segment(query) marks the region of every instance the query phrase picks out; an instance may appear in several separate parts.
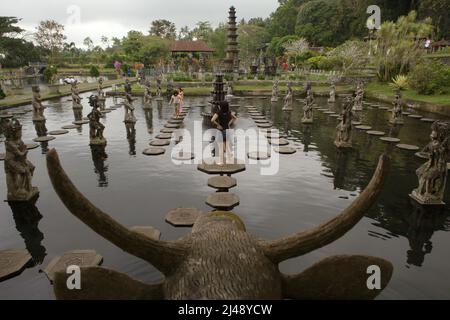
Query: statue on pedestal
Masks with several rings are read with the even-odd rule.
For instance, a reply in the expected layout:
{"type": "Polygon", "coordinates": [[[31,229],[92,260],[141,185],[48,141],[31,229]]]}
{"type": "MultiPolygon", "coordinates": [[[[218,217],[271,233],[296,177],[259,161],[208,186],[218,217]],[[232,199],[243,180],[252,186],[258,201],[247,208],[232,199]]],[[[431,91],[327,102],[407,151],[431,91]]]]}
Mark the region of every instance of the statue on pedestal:
{"type": "Polygon", "coordinates": [[[293,97],[292,92],[288,90],[286,95],[284,99],[284,105],[282,111],[293,111],[293,106],[292,108],[293,102],[293,97]]]}
{"type": "Polygon", "coordinates": [[[137,121],[135,116],[134,113],[135,108],[134,107],[132,104],[134,100],[137,100],[130,95],[132,94],[126,93],[125,94],[125,100],[124,104],[125,112],[124,122],[127,123],[134,123],[137,121]]]}
{"type": "Polygon", "coordinates": [[[83,109],[83,107],[81,104],[81,100],[80,93],[78,88],[77,81],[75,81],[71,83],[71,87],[72,103],[72,107],[74,110],[79,109],[83,109]]]}
{"type": "Polygon", "coordinates": [[[90,134],[90,145],[106,145],[107,141],[103,136],[103,132],[106,127],[99,121],[102,116],[101,112],[97,109],[99,108],[98,103],[98,96],[91,95],[89,99],[89,103],[93,110],[86,116],[89,120],[90,134]]]}
{"type": "Polygon", "coordinates": [[[148,79],[145,83],[144,98],[144,104],[143,108],[146,109],[150,106],[151,107],[152,100],[151,85],[151,84],[149,80],[148,79]]]}
{"type": "Polygon", "coordinates": [[[445,122],[437,121],[432,124],[432,132],[430,136],[432,141],[422,150],[422,153],[429,155],[429,160],[418,169],[416,171],[419,182],[418,188],[414,189],[410,195],[411,198],[423,205],[445,205],[443,201],[448,171],[447,165],[447,161],[449,153],[450,126],[450,122],[445,122]]]}
{"type": "Polygon", "coordinates": [[[339,148],[352,148],[352,121],[357,118],[356,114],[352,111],[353,103],[352,99],[348,98],[345,103],[344,108],[341,114],[342,119],[336,128],[336,138],[334,144],[339,148]]]}
{"type": "Polygon", "coordinates": [[[391,117],[389,121],[390,123],[395,124],[400,124],[398,125],[404,124],[402,109],[402,105],[403,103],[402,101],[400,92],[397,92],[395,99],[393,103],[393,108],[391,117]]]}
{"type": "Polygon", "coordinates": [[[355,95],[353,110],[358,111],[362,111],[363,109],[363,105],[364,91],[363,84],[360,80],[357,85],[357,89],[355,95]]]}
{"type": "Polygon", "coordinates": [[[105,103],[106,99],[105,94],[103,90],[103,79],[101,76],[98,81],[98,87],[97,91],[98,97],[98,103],[100,110],[105,110],[105,103]]]}
{"type": "Polygon", "coordinates": [[[308,85],[307,90],[307,95],[305,100],[304,115],[302,119],[302,123],[307,124],[313,123],[313,114],[314,96],[312,90],[311,85],[308,85]]]}
{"type": "Polygon", "coordinates": [[[336,87],[334,83],[332,83],[331,86],[331,88],[329,96],[330,96],[328,100],[328,103],[335,103],[336,99],[336,87]]]}
{"type": "Polygon", "coordinates": [[[32,92],[33,96],[32,97],[33,115],[32,120],[35,121],[45,121],[46,119],[44,115],[44,107],[42,103],[39,86],[35,85],[37,86],[32,86],[32,92]]]}
{"type": "Polygon", "coordinates": [[[275,80],[273,84],[272,91],[271,103],[272,102],[278,102],[279,89],[278,85],[278,80],[275,80]]]}
{"type": "Polygon", "coordinates": [[[27,160],[27,155],[28,151],[26,146],[22,140],[22,127],[18,120],[13,118],[4,124],[5,139],[5,169],[7,189],[7,201],[12,202],[19,202],[28,201],[35,202],[39,194],[38,188],[32,186],[32,179],[35,167],[31,162],[27,160]]]}

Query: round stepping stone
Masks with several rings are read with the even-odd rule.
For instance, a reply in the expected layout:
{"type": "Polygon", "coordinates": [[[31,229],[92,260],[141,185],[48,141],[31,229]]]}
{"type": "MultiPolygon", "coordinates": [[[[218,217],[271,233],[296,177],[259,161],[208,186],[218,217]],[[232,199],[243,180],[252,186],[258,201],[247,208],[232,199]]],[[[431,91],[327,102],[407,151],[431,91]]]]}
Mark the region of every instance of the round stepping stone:
{"type": "Polygon", "coordinates": [[[180,161],[184,161],[193,160],[195,158],[195,154],[188,152],[178,153],[180,152],[174,152],[176,153],[172,153],[172,159],[180,161]]]}
{"type": "Polygon", "coordinates": [[[178,124],[174,124],[168,123],[163,126],[166,128],[179,128],[180,125],[178,124]]]}
{"type": "Polygon", "coordinates": [[[232,193],[226,192],[219,192],[212,194],[207,197],[206,204],[214,208],[219,209],[225,210],[234,208],[235,206],[239,205],[240,200],[238,196],[232,193]]]}
{"type": "Polygon", "coordinates": [[[34,149],[40,146],[39,145],[38,143],[29,143],[31,144],[26,144],[26,146],[28,150],[34,149]]]}
{"type": "Polygon", "coordinates": [[[363,130],[371,130],[372,128],[373,127],[362,125],[358,125],[360,126],[355,126],[356,129],[363,130]]]}
{"type": "Polygon", "coordinates": [[[363,123],[359,121],[352,121],[352,125],[357,126],[361,125],[363,123]]]}
{"type": "Polygon", "coordinates": [[[384,136],[385,134],[385,132],[372,130],[368,130],[370,131],[366,131],[367,134],[377,136],[384,136]]]}
{"type": "Polygon", "coordinates": [[[13,115],[11,114],[0,114],[0,119],[8,119],[13,117],[13,115]]]}
{"type": "Polygon", "coordinates": [[[195,222],[203,213],[199,209],[195,208],[178,208],[174,210],[173,210],[166,214],[165,221],[174,226],[179,227],[189,227],[193,226],[195,222]]]}
{"type": "Polygon", "coordinates": [[[25,268],[32,258],[27,250],[4,250],[0,252],[0,282],[15,276],[21,273],[25,268]]]}
{"type": "Polygon", "coordinates": [[[279,139],[269,139],[269,143],[275,146],[285,146],[289,145],[289,141],[285,139],[281,138],[279,139]]]}
{"type": "Polygon", "coordinates": [[[273,132],[274,133],[270,132],[266,134],[265,133],[265,137],[268,139],[278,139],[282,137],[277,133],[273,132]]]}
{"type": "Polygon", "coordinates": [[[254,122],[257,124],[266,124],[270,122],[267,120],[255,120],[254,122]]]}
{"type": "Polygon", "coordinates": [[[77,129],[81,127],[82,126],[78,125],[67,125],[60,128],[64,130],[77,129]]]}
{"type": "Polygon", "coordinates": [[[281,146],[279,147],[273,147],[274,151],[280,154],[292,154],[296,153],[296,149],[292,147],[285,146],[281,146]]]}
{"type": "Polygon", "coordinates": [[[414,154],[416,155],[414,156],[416,156],[422,159],[427,159],[428,161],[429,157],[429,153],[423,152],[418,152],[414,154]]]}
{"type": "Polygon", "coordinates": [[[378,108],[378,109],[383,110],[389,110],[389,107],[381,106],[379,107],[378,108]]]}
{"type": "Polygon", "coordinates": [[[33,139],[33,141],[38,142],[45,142],[50,141],[55,139],[55,137],[53,136],[40,136],[42,137],[37,137],[33,139]]]}
{"type": "Polygon", "coordinates": [[[424,118],[422,116],[414,114],[411,114],[407,116],[410,118],[417,119],[419,119],[424,118]]]}
{"type": "Polygon", "coordinates": [[[272,126],[272,124],[268,123],[260,123],[256,125],[260,128],[271,128],[272,126]]]}
{"type": "Polygon", "coordinates": [[[4,161],[5,159],[5,153],[0,153],[0,161],[4,161]]]}
{"type": "Polygon", "coordinates": [[[318,108],[317,110],[322,112],[327,111],[329,111],[329,109],[323,108],[318,108]]]}
{"type": "Polygon", "coordinates": [[[420,150],[420,148],[418,146],[406,144],[397,144],[396,147],[404,150],[415,151],[420,150]]]}
{"type": "Polygon", "coordinates": [[[136,227],[131,227],[130,230],[141,234],[149,238],[158,241],[156,240],[160,240],[161,234],[161,232],[157,229],[153,227],[149,226],[134,226],[136,227]]]}
{"type": "Polygon", "coordinates": [[[164,128],[159,131],[162,133],[171,133],[169,134],[176,132],[176,129],[170,128],[164,128]]]}
{"type": "Polygon", "coordinates": [[[49,135],[61,135],[69,133],[69,131],[67,130],[56,130],[48,132],[49,135]]]}
{"type": "Polygon", "coordinates": [[[208,186],[219,190],[227,190],[232,188],[236,186],[238,181],[234,178],[226,176],[216,176],[208,179],[208,186]]]}
{"type": "Polygon", "coordinates": [[[89,120],[80,120],[72,122],[74,125],[81,125],[88,124],[89,122],[89,120]]]}
{"type": "Polygon", "coordinates": [[[329,116],[332,118],[338,118],[341,117],[337,114],[330,114],[329,116]]]}
{"type": "Polygon", "coordinates": [[[226,163],[222,165],[217,164],[213,162],[214,161],[210,159],[206,159],[203,163],[198,165],[197,169],[202,172],[209,174],[220,174],[220,175],[224,174],[229,175],[234,174],[245,171],[246,169],[245,164],[231,163],[226,163]]]}
{"type": "Polygon", "coordinates": [[[160,140],[155,140],[151,142],[150,143],[151,146],[156,146],[160,147],[162,146],[166,146],[170,145],[170,141],[166,140],[162,140],[162,139],[160,140]]]}
{"type": "Polygon", "coordinates": [[[270,154],[266,152],[261,152],[255,151],[253,152],[249,152],[247,156],[248,156],[249,159],[256,160],[266,160],[270,158],[270,154]]]}
{"type": "Polygon", "coordinates": [[[183,120],[178,119],[176,120],[169,120],[168,123],[171,124],[179,124],[183,123],[183,120]]]}
{"type": "Polygon", "coordinates": [[[170,133],[162,133],[158,135],[155,137],[158,139],[170,139],[172,138],[172,134],[170,133]]]}
{"type": "Polygon", "coordinates": [[[165,149],[163,148],[148,148],[143,151],[144,156],[145,155],[150,156],[154,156],[161,155],[165,153],[165,149]]]}
{"type": "Polygon", "coordinates": [[[47,276],[53,284],[54,277],[57,272],[66,272],[68,266],[74,265],[80,267],[92,267],[100,265],[103,261],[103,257],[93,250],[73,250],[65,253],[59,257],[55,257],[43,271],[47,276]]]}
{"type": "Polygon", "coordinates": [[[329,115],[334,114],[335,114],[335,112],[331,111],[326,111],[322,113],[329,115]]]}
{"type": "Polygon", "coordinates": [[[23,115],[27,113],[24,111],[14,111],[10,113],[15,116],[18,115],[23,115]]]}
{"type": "Polygon", "coordinates": [[[409,112],[404,111],[401,113],[405,116],[408,116],[412,114],[409,112]]]}
{"type": "Polygon", "coordinates": [[[430,123],[434,123],[436,121],[435,119],[427,118],[421,118],[420,120],[424,122],[430,123]]]}
{"type": "Polygon", "coordinates": [[[251,116],[253,120],[265,120],[266,119],[265,116],[259,115],[258,116],[254,115],[256,116],[251,116]]]}
{"type": "Polygon", "coordinates": [[[380,140],[385,142],[392,143],[399,143],[400,141],[400,139],[392,137],[381,137],[380,140]]]}

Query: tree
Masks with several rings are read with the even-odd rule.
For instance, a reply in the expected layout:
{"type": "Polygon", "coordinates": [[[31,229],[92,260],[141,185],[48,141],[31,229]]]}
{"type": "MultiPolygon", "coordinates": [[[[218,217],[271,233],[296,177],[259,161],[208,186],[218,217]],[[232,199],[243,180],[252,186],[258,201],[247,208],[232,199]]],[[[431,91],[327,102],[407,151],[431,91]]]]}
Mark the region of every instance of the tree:
{"type": "Polygon", "coordinates": [[[365,42],[354,40],[350,40],[337,47],[328,53],[328,57],[329,57],[338,61],[341,63],[343,72],[348,73],[352,70],[357,69],[361,67],[367,63],[368,59],[368,47],[365,42]]]}
{"type": "Polygon", "coordinates": [[[152,21],[151,26],[149,33],[150,35],[168,39],[175,39],[176,37],[176,29],[175,24],[169,21],[164,19],[159,19],[161,20],[156,20],[152,21]]]}
{"type": "Polygon", "coordinates": [[[214,56],[221,59],[225,57],[226,49],[227,32],[227,28],[226,24],[222,23],[213,31],[213,32],[209,34],[207,41],[208,45],[212,48],[215,49],[214,56]]]}
{"type": "Polygon", "coordinates": [[[181,40],[192,40],[192,34],[188,26],[185,26],[181,28],[179,33],[178,35],[178,39],[181,40]]]}
{"type": "Polygon", "coordinates": [[[3,16],[1,17],[0,18],[0,39],[5,37],[12,38],[13,38],[20,34],[24,31],[23,29],[15,25],[21,20],[16,17],[9,17],[3,16]]]}
{"type": "Polygon", "coordinates": [[[294,58],[294,63],[297,64],[297,60],[296,62],[297,57],[309,51],[309,47],[310,47],[308,42],[305,38],[301,38],[297,40],[290,40],[286,42],[283,46],[285,50],[285,54],[290,58],[294,58]]]}
{"type": "Polygon", "coordinates": [[[284,48],[285,43],[289,42],[290,41],[294,41],[299,39],[299,37],[295,35],[287,35],[289,36],[279,37],[273,37],[267,49],[267,52],[271,55],[275,55],[273,56],[279,57],[283,56],[285,52],[285,46],[284,48]]]}
{"type": "Polygon", "coordinates": [[[88,51],[92,51],[93,47],[94,47],[92,39],[90,37],[86,37],[83,41],[83,44],[87,47],[88,51]]]}
{"type": "Polygon", "coordinates": [[[260,51],[265,45],[268,39],[268,35],[267,31],[263,27],[255,25],[244,24],[239,26],[238,31],[238,45],[240,52],[240,57],[244,60],[250,63],[252,59],[258,56],[260,51]]]}
{"type": "Polygon", "coordinates": [[[450,38],[450,14],[449,16],[450,8],[450,0],[420,0],[418,8],[418,18],[423,19],[430,17],[434,26],[436,26],[436,35],[438,39],[445,38],[450,38]]]}
{"type": "Polygon", "coordinates": [[[196,38],[198,40],[207,40],[207,39],[209,35],[213,30],[210,24],[210,22],[206,21],[201,21],[197,23],[195,28],[192,30],[191,34],[192,38],[196,38]]]}
{"type": "Polygon", "coordinates": [[[101,37],[101,41],[103,45],[107,48],[108,48],[110,43],[109,38],[103,35],[101,37]]]}
{"type": "Polygon", "coordinates": [[[293,0],[287,0],[280,3],[280,5],[275,12],[273,12],[269,18],[267,25],[267,29],[271,37],[282,37],[287,35],[291,35],[295,33],[295,29],[298,11],[297,3],[293,0]]]}
{"type": "Polygon", "coordinates": [[[37,30],[34,36],[36,41],[42,48],[47,49],[50,53],[49,62],[53,63],[56,56],[63,46],[63,43],[66,38],[67,37],[63,34],[64,30],[64,26],[53,20],[45,20],[41,21],[36,29],[37,30]]]}

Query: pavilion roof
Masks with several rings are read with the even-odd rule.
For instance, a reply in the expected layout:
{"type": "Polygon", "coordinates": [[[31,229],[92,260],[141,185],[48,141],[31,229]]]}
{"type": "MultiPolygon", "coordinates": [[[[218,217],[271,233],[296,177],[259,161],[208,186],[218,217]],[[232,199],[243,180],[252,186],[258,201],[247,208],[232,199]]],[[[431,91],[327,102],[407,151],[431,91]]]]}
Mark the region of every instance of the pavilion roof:
{"type": "Polygon", "coordinates": [[[204,52],[202,53],[209,52],[214,52],[215,50],[211,48],[203,41],[197,40],[199,41],[182,40],[178,40],[176,41],[172,41],[169,45],[169,50],[172,52],[204,52]]]}

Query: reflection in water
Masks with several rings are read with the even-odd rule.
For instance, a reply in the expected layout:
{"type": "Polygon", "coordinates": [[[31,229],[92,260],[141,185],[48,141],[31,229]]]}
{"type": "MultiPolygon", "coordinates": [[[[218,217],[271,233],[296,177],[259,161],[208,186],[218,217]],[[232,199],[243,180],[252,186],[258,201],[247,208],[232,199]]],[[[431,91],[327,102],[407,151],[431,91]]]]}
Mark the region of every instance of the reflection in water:
{"type": "Polygon", "coordinates": [[[81,121],[83,117],[82,110],[83,109],[76,108],[74,109],[73,110],[74,116],[74,120],[77,121],[81,121]]]}
{"type": "Polygon", "coordinates": [[[147,130],[149,134],[153,134],[153,110],[151,109],[144,109],[145,118],[147,127],[147,130]]]}
{"type": "Polygon", "coordinates": [[[390,125],[388,137],[389,135],[389,137],[398,138],[399,134],[402,127],[401,125],[397,125],[393,124],[394,125],[390,125]]]}
{"type": "Polygon", "coordinates": [[[41,243],[44,238],[44,234],[39,230],[38,225],[42,217],[42,216],[37,208],[33,203],[27,202],[9,202],[9,205],[13,213],[13,216],[17,229],[24,240],[26,248],[32,257],[33,261],[33,266],[40,264],[43,262],[46,255],[46,248],[41,243]]]}
{"type": "Polygon", "coordinates": [[[284,124],[283,129],[285,134],[288,135],[289,135],[291,128],[291,122],[292,112],[288,111],[284,111],[283,114],[283,118],[284,124]]]}
{"type": "Polygon", "coordinates": [[[302,133],[303,137],[302,138],[302,142],[304,146],[304,152],[308,152],[309,151],[309,147],[311,143],[312,139],[312,125],[310,124],[303,124],[303,128],[302,133]]]}
{"type": "Polygon", "coordinates": [[[334,185],[334,189],[344,189],[345,187],[345,179],[347,175],[347,172],[350,155],[352,151],[351,149],[346,149],[338,148],[336,152],[336,160],[335,169],[333,173],[334,175],[334,179],[333,181],[334,185]]]}
{"type": "MultiPolygon", "coordinates": [[[[46,127],[46,120],[42,120],[44,121],[33,121],[35,128],[37,137],[41,137],[46,136],[48,131],[46,127]]],[[[44,141],[40,143],[41,146],[41,150],[42,154],[46,154],[49,150],[48,145],[48,141],[44,141]]]]}
{"type": "Polygon", "coordinates": [[[109,166],[105,165],[105,161],[108,157],[105,151],[106,146],[104,145],[90,145],[92,157],[93,163],[94,161],[95,172],[98,176],[98,186],[101,187],[107,187],[108,185],[108,180],[106,174],[104,174],[108,171],[108,167],[109,166]]]}
{"type": "Polygon", "coordinates": [[[129,143],[129,154],[132,155],[136,155],[136,134],[135,123],[134,123],[129,122],[125,123],[127,135],[127,139],[129,143]]]}
{"type": "Polygon", "coordinates": [[[159,120],[162,120],[163,116],[162,113],[163,101],[161,100],[156,100],[157,103],[158,117],[159,120]]]}

